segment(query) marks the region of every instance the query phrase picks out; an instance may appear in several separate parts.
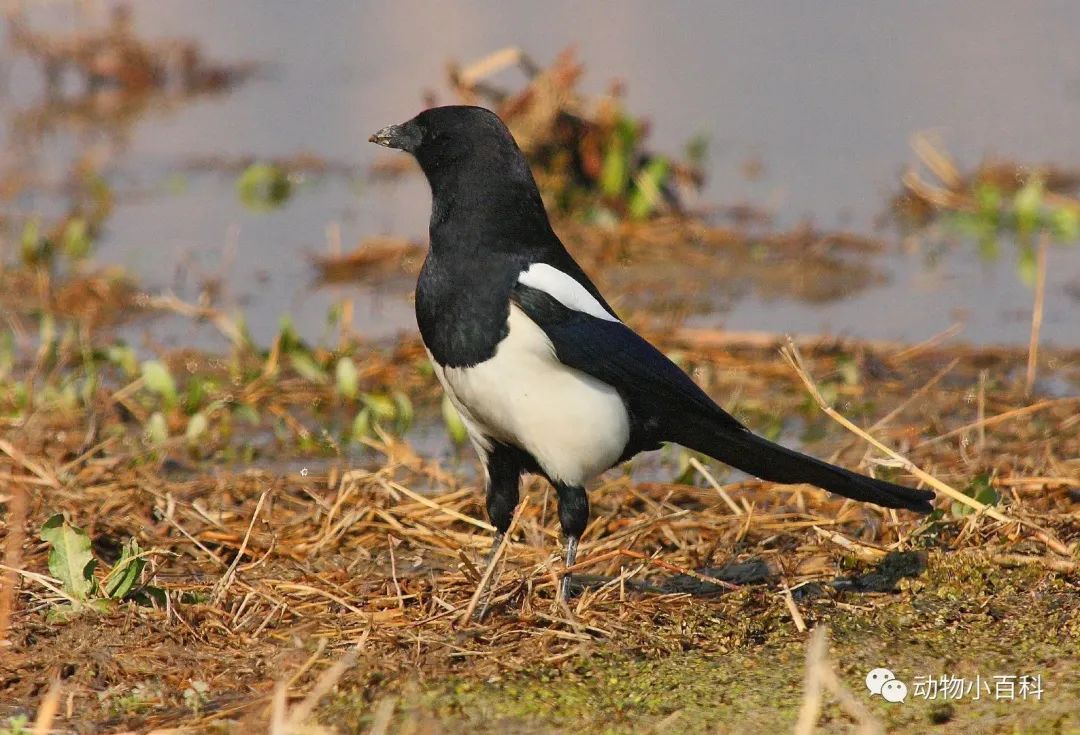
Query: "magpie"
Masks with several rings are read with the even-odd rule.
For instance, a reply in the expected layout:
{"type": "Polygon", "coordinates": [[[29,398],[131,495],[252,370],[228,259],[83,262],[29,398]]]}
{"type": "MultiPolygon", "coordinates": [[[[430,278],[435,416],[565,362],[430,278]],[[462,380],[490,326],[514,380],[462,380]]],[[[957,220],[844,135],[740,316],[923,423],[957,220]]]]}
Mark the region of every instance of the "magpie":
{"type": "MultiPolygon", "coordinates": [[[[489,565],[519,502],[519,480],[525,472],[545,477],[557,491],[559,520],[566,540],[565,563],[570,568],[590,515],[585,482],[640,452],[675,442],[768,481],[787,484],[808,483],[851,499],[923,513],[931,512],[933,493],[866,477],[799,453],[757,436],[719,406],[678,367],[622,321],[554,233],[527,160],[499,116],[474,105],[429,108],[403,124],[386,126],[368,140],[415,156],[431,188],[430,247],[416,285],[415,308],[419,331],[441,385],[461,417],[485,471],[487,513],[497,532],[489,565]]],[[[570,576],[565,573],[560,590],[564,600],[569,594],[570,576]]]]}

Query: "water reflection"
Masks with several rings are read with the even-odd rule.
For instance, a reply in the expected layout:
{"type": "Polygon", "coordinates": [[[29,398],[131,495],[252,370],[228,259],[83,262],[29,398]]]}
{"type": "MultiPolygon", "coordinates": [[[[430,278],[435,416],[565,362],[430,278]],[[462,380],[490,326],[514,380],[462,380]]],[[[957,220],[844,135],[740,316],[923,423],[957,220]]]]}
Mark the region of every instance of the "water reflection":
{"type": "MultiPolygon", "coordinates": [[[[65,182],[75,162],[90,158],[121,195],[103,231],[95,260],[122,263],[152,290],[176,285],[186,299],[199,297],[199,277],[177,282],[177,267],[220,278],[224,304],[246,309],[255,339],[266,340],[289,311],[301,329],[317,334],[335,300],[354,298],[357,328],[376,338],[412,329],[409,282],[313,287],[314,272],[304,254],[324,251],[327,225],[338,223],[345,246],[382,233],[423,241],[429,199],[422,180],[357,186],[352,176],[331,176],[269,215],[246,212],[234,192],[234,177],[189,166],[193,159],[287,158],[306,151],[351,171],[365,172],[378,152],[364,142],[372,129],[416,112],[424,89],[441,90],[446,60],[475,58],[509,43],[519,43],[542,62],[574,40],[587,67],[585,87],[597,92],[616,76],[627,82],[629,108],[651,118],[654,146],[671,152],[702,130],[713,139],[705,201],[764,209],[781,231],[793,231],[808,217],[820,232],[837,226],[868,234],[911,155],[907,138],[920,129],[938,129],[959,161],[970,163],[990,150],[1031,161],[1077,162],[1080,58],[1072,29],[1079,26],[1080,6],[989,4],[970,8],[936,3],[853,7],[761,3],[738,6],[548,3],[541,5],[322,2],[317,9],[285,0],[247,1],[165,0],[135,6],[134,28],[146,38],[191,36],[209,58],[222,63],[263,61],[265,72],[225,95],[187,99],[111,96],[47,103],[38,69],[8,51],[3,109],[4,197],[29,210],[63,216],[69,203],[65,182]],[[761,175],[747,177],[745,163],[754,160],[761,175]]],[[[798,250],[773,251],[763,260],[717,251],[718,266],[733,273],[726,281],[708,268],[691,289],[671,288],[679,276],[657,265],[643,285],[625,268],[599,274],[628,301],[689,291],[692,322],[734,329],[839,333],[916,340],[941,330],[963,309],[969,318],[965,338],[983,342],[1025,342],[1031,295],[1007,261],[980,267],[974,248],[949,249],[928,268],[921,251],[898,248],[899,234],[885,232],[886,251],[875,259],[842,257],[861,271],[839,299],[822,300],[838,264],[804,268],[798,250]],[[771,287],[756,286],[755,266],[777,277],[771,287]]],[[[1054,251],[1044,329],[1048,341],[1076,344],[1069,293],[1080,281],[1078,248],[1054,251]]],[[[89,3],[89,18],[78,20],[70,5],[33,5],[34,27],[67,31],[107,22],[108,4],[89,3]]],[[[177,343],[199,337],[169,320],[156,327],[177,343]]]]}

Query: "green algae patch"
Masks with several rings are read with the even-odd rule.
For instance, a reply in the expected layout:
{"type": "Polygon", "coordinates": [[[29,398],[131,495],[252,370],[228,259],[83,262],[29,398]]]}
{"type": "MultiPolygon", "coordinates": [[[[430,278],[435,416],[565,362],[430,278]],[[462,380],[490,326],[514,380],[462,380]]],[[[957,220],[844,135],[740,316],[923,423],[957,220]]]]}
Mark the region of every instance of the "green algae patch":
{"type": "MultiPolygon", "coordinates": [[[[1080,733],[1080,624],[1076,580],[1037,568],[1005,569],[972,555],[933,553],[926,574],[895,595],[842,595],[805,604],[804,615],[831,630],[829,658],[840,680],[890,733],[1080,733]],[[865,674],[877,667],[890,668],[910,689],[905,702],[891,703],[867,692],[865,674]],[[916,682],[944,676],[982,682],[992,690],[955,697],[917,695],[916,682]],[[1021,697],[1017,689],[1011,699],[994,692],[994,676],[1039,676],[1041,695],[1021,697]]],[[[792,731],[803,699],[806,643],[791,623],[748,608],[743,616],[726,609],[720,618],[713,602],[700,601],[681,618],[664,621],[651,633],[660,641],[694,627],[697,633],[714,633],[716,642],[685,651],[654,653],[630,650],[614,640],[583,648],[575,657],[551,663],[505,661],[496,668],[483,664],[406,685],[397,716],[401,723],[427,723],[449,732],[726,733],[792,731]]],[[[319,715],[325,723],[368,722],[373,702],[399,688],[389,680],[363,692],[343,693],[319,715]]],[[[855,724],[827,694],[818,731],[855,732],[855,724]]]]}

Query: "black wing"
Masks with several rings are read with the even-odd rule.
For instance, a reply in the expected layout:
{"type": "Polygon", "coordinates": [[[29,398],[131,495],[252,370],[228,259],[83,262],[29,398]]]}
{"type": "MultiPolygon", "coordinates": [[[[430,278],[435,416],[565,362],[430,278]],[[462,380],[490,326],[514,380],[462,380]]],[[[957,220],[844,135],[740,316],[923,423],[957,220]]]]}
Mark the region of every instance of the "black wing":
{"type": "Polygon", "coordinates": [[[904,508],[923,513],[932,511],[933,492],[913,489],[858,474],[802,454],[759,437],[718,406],[685,373],[649,343],[620,322],[605,320],[568,308],[547,293],[518,283],[514,288],[512,300],[547,334],[560,361],[614,387],[624,400],[631,420],[631,436],[623,459],[667,441],[679,443],[766,480],[782,483],[809,483],[849,498],[893,508],[904,508]]]}

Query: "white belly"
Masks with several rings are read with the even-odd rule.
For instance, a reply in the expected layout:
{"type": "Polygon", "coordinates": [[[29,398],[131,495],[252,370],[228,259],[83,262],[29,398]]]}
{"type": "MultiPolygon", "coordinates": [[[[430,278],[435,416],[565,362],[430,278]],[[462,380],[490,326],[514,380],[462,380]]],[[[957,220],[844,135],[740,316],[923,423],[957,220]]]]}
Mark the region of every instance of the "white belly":
{"type": "Polygon", "coordinates": [[[511,305],[508,321],[509,333],[489,360],[468,368],[442,368],[433,362],[436,374],[458,410],[483,460],[490,446],[489,437],[521,448],[529,452],[552,480],[579,486],[617,463],[629,439],[629,421],[623,401],[612,387],[558,361],[545,333],[515,305],[511,305]]]}

